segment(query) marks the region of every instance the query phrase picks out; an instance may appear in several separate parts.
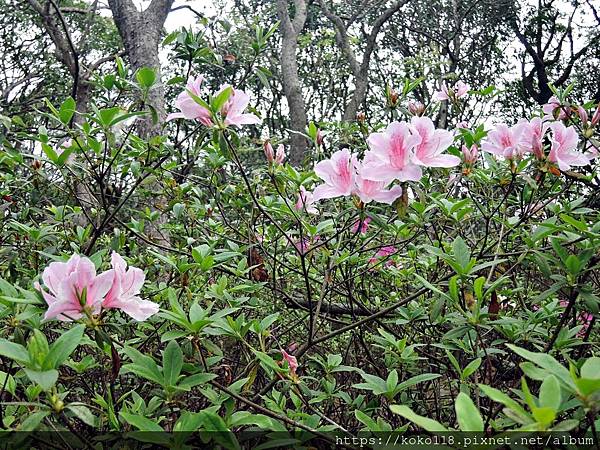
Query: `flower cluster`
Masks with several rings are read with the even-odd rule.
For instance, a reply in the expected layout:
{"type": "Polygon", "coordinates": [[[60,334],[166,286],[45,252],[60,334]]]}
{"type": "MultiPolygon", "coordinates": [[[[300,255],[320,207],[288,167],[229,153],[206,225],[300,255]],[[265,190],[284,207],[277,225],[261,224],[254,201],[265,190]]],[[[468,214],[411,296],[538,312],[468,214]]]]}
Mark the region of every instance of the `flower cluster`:
{"type": "Polygon", "coordinates": [[[448,100],[453,101],[459,98],[465,97],[468,92],[469,86],[461,81],[457,81],[452,88],[449,87],[444,83],[441,84],[441,90],[434,93],[433,98],[434,100],[441,101],[448,100]]]}
{"type": "Polygon", "coordinates": [[[53,262],[43,271],[42,278],[46,291],[37,282],[35,286],[41,293],[48,306],[44,319],[47,320],[55,318],[64,321],[70,321],[79,319],[85,316],[90,317],[100,313],[102,309],[119,309],[138,321],[143,321],[159,311],[159,305],[153,302],[139,298],[140,291],[145,279],[145,274],[141,269],[129,266],[118,253],[113,252],[111,260],[113,268],[97,275],[95,267],[91,260],[77,254],[72,255],[67,262],[53,262]]]}
{"type": "MultiPolygon", "coordinates": [[[[437,129],[429,117],[413,117],[410,122],[391,122],[384,132],[372,133],[367,140],[369,148],[361,162],[357,156],[346,149],[335,152],[330,158],[315,164],[315,174],[325,182],[315,188],[312,197],[312,201],[342,196],[355,195],[365,204],[373,201],[390,204],[402,195],[402,188],[398,185],[388,188],[393,181],[418,181],[422,176],[422,167],[455,167],[462,161],[459,157],[442,153],[452,144],[453,136],[449,131],[437,129]]],[[[307,201],[310,197],[304,190],[299,200],[308,209],[307,201]]]]}
{"type": "Polygon", "coordinates": [[[542,161],[546,160],[557,165],[560,170],[565,171],[570,170],[571,166],[586,166],[594,156],[577,152],[578,134],[573,126],[566,127],[562,122],[548,122],[543,118],[535,118],[530,121],[523,119],[511,127],[504,123],[497,124],[494,129],[489,132],[481,147],[485,151],[512,160],[518,160],[528,153],[532,153],[538,160],[542,161]],[[546,156],[544,152],[544,140],[549,129],[551,133],[550,138],[550,153],[546,156]]]}
{"type": "MultiPolygon", "coordinates": [[[[172,113],[167,116],[167,121],[178,118],[183,118],[191,120],[196,120],[208,127],[214,126],[214,118],[212,112],[197,101],[194,97],[199,98],[201,95],[201,85],[204,79],[201,75],[196,78],[189,80],[186,86],[186,90],[180,93],[175,102],[175,106],[182,112],[172,113]]],[[[215,95],[216,97],[228,88],[232,89],[231,94],[220,110],[221,117],[225,126],[233,125],[238,126],[250,124],[257,124],[261,122],[260,118],[253,114],[243,113],[249,104],[249,96],[243,90],[233,89],[229,84],[224,84],[215,95]]]]}

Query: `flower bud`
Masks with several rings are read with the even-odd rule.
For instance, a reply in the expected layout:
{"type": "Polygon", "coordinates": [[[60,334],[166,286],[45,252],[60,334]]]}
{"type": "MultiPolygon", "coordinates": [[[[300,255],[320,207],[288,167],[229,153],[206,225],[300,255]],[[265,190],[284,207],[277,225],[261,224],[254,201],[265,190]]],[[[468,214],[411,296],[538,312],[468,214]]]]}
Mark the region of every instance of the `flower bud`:
{"type": "Polygon", "coordinates": [[[324,141],[323,139],[323,135],[320,129],[317,129],[316,138],[316,142],[318,146],[322,146],[324,141]]]}
{"type": "Polygon", "coordinates": [[[395,106],[397,104],[399,97],[399,96],[398,92],[393,89],[390,90],[389,98],[390,104],[391,106],[395,106]]]}
{"type": "Polygon", "coordinates": [[[362,123],[364,123],[366,119],[366,116],[364,112],[358,112],[356,116],[356,118],[357,122],[362,123]]]}
{"type": "Polygon", "coordinates": [[[577,109],[577,113],[581,121],[584,125],[587,125],[588,119],[588,115],[586,111],[582,106],[578,106],[577,109]]]}
{"type": "Polygon", "coordinates": [[[275,153],[274,155],[274,150],[269,140],[265,140],[263,144],[263,149],[268,162],[271,163],[274,161],[275,153]]]}
{"type": "Polygon", "coordinates": [[[280,144],[277,149],[274,161],[276,164],[281,165],[285,159],[286,157],[285,149],[283,144],[280,144]]]}
{"type": "Polygon", "coordinates": [[[32,167],[34,170],[38,170],[40,169],[42,164],[40,160],[36,159],[32,162],[32,167]]]}
{"type": "Polygon", "coordinates": [[[410,101],[408,107],[409,112],[414,115],[417,116],[422,116],[425,110],[425,105],[422,103],[418,101],[412,102],[414,101],[410,101]]]}
{"type": "Polygon", "coordinates": [[[591,125],[594,127],[596,127],[600,121],[600,104],[599,104],[591,120],[591,125]]]}

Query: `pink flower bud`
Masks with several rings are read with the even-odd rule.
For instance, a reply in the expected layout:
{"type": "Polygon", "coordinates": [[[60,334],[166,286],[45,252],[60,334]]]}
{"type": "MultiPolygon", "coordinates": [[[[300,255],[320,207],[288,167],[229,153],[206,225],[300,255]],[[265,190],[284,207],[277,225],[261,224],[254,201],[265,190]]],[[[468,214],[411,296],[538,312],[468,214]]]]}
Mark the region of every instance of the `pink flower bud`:
{"type": "Polygon", "coordinates": [[[465,145],[462,146],[462,151],[464,159],[464,163],[470,165],[476,162],[479,154],[478,148],[476,144],[474,144],[469,148],[465,145]]]}
{"type": "Polygon", "coordinates": [[[591,120],[591,124],[593,127],[597,126],[600,121],[600,104],[599,104],[591,120]]]}
{"type": "Polygon", "coordinates": [[[584,125],[587,125],[588,119],[588,115],[586,111],[582,106],[578,106],[577,108],[577,112],[579,117],[584,125]]]}
{"type": "Polygon", "coordinates": [[[271,163],[274,161],[274,150],[269,140],[265,140],[263,146],[264,152],[268,162],[271,163]]]}
{"type": "Polygon", "coordinates": [[[280,144],[277,149],[275,157],[275,163],[281,165],[285,159],[286,157],[285,149],[283,144],[280,144]]]}
{"type": "Polygon", "coordinates": [[[410,101],[408,107],[409,112],[414,115],[417,116],[422,116],[425,110],[425,105],[422,103],[418,101],[412,102],[414,101],[410,101]]]}

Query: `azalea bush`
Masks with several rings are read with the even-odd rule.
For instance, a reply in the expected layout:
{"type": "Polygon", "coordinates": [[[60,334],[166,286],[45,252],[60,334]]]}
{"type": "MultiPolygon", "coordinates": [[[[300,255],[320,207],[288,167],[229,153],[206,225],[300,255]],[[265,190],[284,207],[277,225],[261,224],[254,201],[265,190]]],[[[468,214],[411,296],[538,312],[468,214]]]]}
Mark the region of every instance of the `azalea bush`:
{"type": "Polygon", "coordinates": [[[304,165],[289,165],[288,131],[266,138],[259,133],[267,112],[254,109],[249,94],[229,84],[212,91],[199,75],[171,83],[179,90],[164,127],[151,134],[153,113],[123,99],[155,89],[157,80],[150,70],[129,74],[121,62],[88,114],[75,113],[72,98],[39,112],[47,125],[31,130],[9,117],[0,154],[2,209],[0,278],[2,382],[0,422],[6,431],[67,430],[88,445],[99,435],[125,431],[133,438],[179,449],[198,430],[203,441],[230,449],[244,444],[240,431],[258,431],[283,445],[307,445],[312,438],[335,443],[335,436],[394,432],[462,430],[498,434],[508,431],[569,431],[576,435],[596,434],[600,404],[600,365],[596,321],[599,310],[600,232],[598,158],[600,115],[598,104],[571,104],[571,88],[560,90],[542,110],[509,122],[494,118],[457,116],[442,129],[434,118],[441,106],[462,112],[467,101],[492,102],[483,85],[474,89],[461,82],[442,84],[430,105],[419,104],[410,93],[422,80],[409,80],[381,103],[384,120],[310,123],[304,134],[311,146],[304,165]]]}

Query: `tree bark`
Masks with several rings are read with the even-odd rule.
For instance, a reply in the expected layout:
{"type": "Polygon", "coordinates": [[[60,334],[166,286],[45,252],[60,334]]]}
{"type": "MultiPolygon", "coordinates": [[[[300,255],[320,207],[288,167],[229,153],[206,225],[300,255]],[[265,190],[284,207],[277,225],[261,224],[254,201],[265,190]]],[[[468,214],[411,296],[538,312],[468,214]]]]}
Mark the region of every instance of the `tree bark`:
{"type": "Polygon", "coordinates": [[[307,114],[302,92],[301,82],[299,78],[296,54],[299,34],[304,26],[307,14],[307,6],[305,0],[294,0],[295,13],[292,20],[289,14],[287,0],[277,0],[277,11],[281,24],[282,35],[281,54],[280,52],[283,88],[288,105],[290,117],[290,147],[289,162],[294,165],[301,165],[305,157],[308,146],[308,141],[304,135],[307,124],[307,114]]]}
{"type": "Polygon", "coordinates": [[[158,123],[154,124],[151,118],[144,119],[140,127],[139,132],[142,137],[147,138],[160,134],[161,127],[166,115],[165,110],[164,86],[160,83],[161,72],[158,48],[164,23],[171,9],[174,0],[153,0],[145,11],[139,11],[131,0],[108,0],[109,6],[130,62],[132,69],[136,71],[143,67],[149,67],[156,72],[158,82],[153,87],[150,91],[147,100],[148,106],[154,108],[158,116],[158,123]]]}

